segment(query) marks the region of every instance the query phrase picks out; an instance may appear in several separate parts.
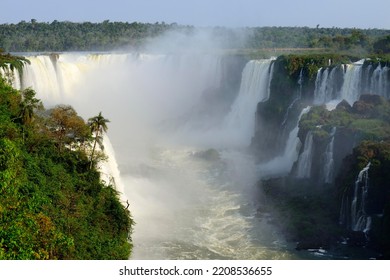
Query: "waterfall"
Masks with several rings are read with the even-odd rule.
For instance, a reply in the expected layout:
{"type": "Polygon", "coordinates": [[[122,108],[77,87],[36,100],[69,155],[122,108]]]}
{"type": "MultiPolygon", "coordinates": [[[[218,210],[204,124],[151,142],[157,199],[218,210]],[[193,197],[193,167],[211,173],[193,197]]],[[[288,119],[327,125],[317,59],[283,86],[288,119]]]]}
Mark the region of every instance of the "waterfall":
{"type": "MultiPolygon", "coordinates": [[[[31,87],[37,91],[37,96],[51,105],[61,103],[84,96],[74,96],[80,91],[80,87],[90,82],[106,87],[111,82],[126,82],[134,91],[144,86],[157,100],[155,106],[171,106],[166,98],[162,98],[160,94],[169,94],[186,104],[186,109],[193,105],[193,101],[198,99],[205,89],[219,86],[221,79],[221,56],[205,56],[200,58],[196,56],[186,55],[179,56],[169,55],[130,54],[62,54],[57,57],[42,55],[27,57],[32,63],[25,66],[21,84],[22,88],[31,87]],[[184,89],[192,94],[182,95],[184,89]],[[172,85],[174,75],[177,80],[176,84],[172,85]],[[149,78],[154,79],[151,84],[149,78]]],[[[116,91],[116,88],[106,88],[110,91],[116,91]]],[[[83,94],[93,94],[91,91],[83,94]]]]}
{"type": "Polygon", "coordinates": [[[333,127],[330,136],[331,136],[330,141],[327,146],[323,156],[323,165],[322,163],[323,168],[322,173],[322,177],[321,181],[325,183],[331,183],[333,182],[334,170],[334,159],[333,155],[334,145],[334,139],[336,131],[336,127],[333,127]]]}
{"type": "Polygon", "coordinates": [[[362,65],[357,64],[348,64],[344,67],[346,67],[344,78],[343,86],[342,86],[340,99],[345,99],[350,105],[354,105],[352,104],[359,99],[361,92],[361,87],[362,69],[362,65]]]}
{"type": "Polygon", "coordinates": [[[376,68],[372,73],[371,79],[369,81],[368,93],[381,95],[387,99],[389,100],[390,96],[389,69],[387,65],[383,67],[379,64],[376,68]]]}
{"type": "Polygon", "coordinates": [[[297,167],[297,173],[296,177],[299,178],[310,178],[311,172],[311,168],[313,153],[313,135],[311,131],[309,131],[306,136],[304,145],[304,149],[302,153],[299,155],[297,167]]]}
{"type": "Polygon", "coordinates": [[[332,68],[320,68],[317,73],[316,82],[315,80],[314,102],[312,102],[316,105],[324,104],[334,99],[338,99],[339,89],[338,75],[340,70],[337,66],[332,68]]]}
{"type": "MultiPolygon", "coordinates": [[[[344,71],[340,72],[340,67],[328,67],[319,69],[316,78],[315,84],[314,99],[313,103],[316,105],[320,105],[333,102],[330,101],[336,101],[338,102],[344,99],[351,105],[358,100],[361,94],[375,94],[380,95],[388,99],[390,98],[389,67],[387,66],[382,67],[380,64],[372,71],[372,66],[370,65],[365,69],[363,69],[363,64],[364,60],[360,60],[360,61],[350,64],[343,65],[344,71]]],[[[334,106],[329,107],[333,108],[334,106]]]]}
{"type": "Polygon", "coordinates": [[[369,174],[368,174],[371,163],[369,162],[359,173],[353,185],[353,192],[351,197],[350,188],[347,189],[343,195],[342,200],[340,211],[339,222],[341,225],[345,225],[348,228],[353,231],[361,231],[367,234],[371,227],[371,217],[367,215],[366,210],[366,203],[369,186],[369,174]]]}
{"type": "Polygon", "coordinates": [[[284,118],[282,122],[281,126],[284,127],[288,119],[289,115],[290,112],[293,107],[297,101],[301,100],[302,96],[302,92],[303,78],[303,67],[300,71],[299,77],[297,82],[299,86],[299,90],[298,95],[292,102],[288,107],[284,116],[284,118]]]}
{"type": "Polygon", "coordinates": [[[326,69],[320,68],[317,73],[317,75],[315,83],[314,100],[314,104],[323,104],[326,100],[328,95],[329,95],[327,91],[328,79],[329,70],[327,67],[326,69]]]}
{"type": "Polygon", "coordinates": [[[4,78],[6,82],[12,86],[13,87],[17,89],[21,88],[21,83],[19,74],[17,69],[14,69],[13,71],[8,67],[10,66],[6,64],[4,67],[0,67],[0,76],[4,78]]]}
{"type": "Polygon", "coordinates": [[[359,173],[355,182],[354,188],[354,192],[352,201],[351,206],[351,229],[354,231],[361,231],[365,232],[369,231],[371,224],[371,218],[366,213],[366,204],[367,194],[369,186],[369,176],[368,172],[371,164],[370,161],[359,173]]]}
{"type": "Polygon", "coordinates": [[[295,103],[301,99],[300,95],[299,97],[295,98],[293,101],[288,107],[284,116],[284,117],[283,121],[281,125],[282,127],[285,126],[286,123],[288,119],[289,115],[289,114],[291,110],[295,104],[295,103]]]}
{"type": "Polygon", "coordinates": [[[127,205],[125,203],[128,199],[125,193],[125,187],[121,177],[120,172],[116,158],[114,149],[109,138],[106,134],[103,134],[103,140],[104,152],[107,156],[107,160],[99,163],[98,169],[100,170],[101,176],[102,181],[112,185],[118,191],[120,200],[123,205],[127,205]]]}
{"type": "MultiPolygon", "coordinates": [[[[53,100],[60,103],[60,99],[64,92],[61,86],[62,82],[61,83],[62,67],[57,67],[53,60],[48,55],[43,55],[39,56],[28,57],[31,63],[32,64],[24,66],[23,76],[21,84],[23,88],[31,87],[36,91],[39,98],[43,100],[53,100]]],[[[71,78],[79,76],[78,74],[74,74],[71,78]]]]}
{"type": "Polygon", "coordinates": [[[363,69],[363,64],[364,60],[360,60],[360,61],[350,64],[343,65],[344,70],[341,75],[340,67],[332,67],[320,68],[317,73],[315,84],[314,99],[313,104],[320,105],[328,103],[332,101],[340,101],[344,99],[351,105],[358,100],[361,94],[376,94],[384,97],[390,99],[389,67],[379,65],[372,71],[372,66],[370,65],[365,69],[363,69]]]}
{"type": "Polygon", "coordinates": [[[224,129],[233,133],[239,138],[237,142],[244,146],[248,146],[255,132],[255,115],[258,103],[266,101],[269,97],[270,93],[270,82],[272,78],[272,71],[273,59],[263,59],[261,60],[252,60],[247,63],[242,73],[242,78],[239,93],[231,108],[230,112],[225,119],[224,129]]]}
{"type": "Polygon", "coordinates": [[[290,131],[285,147],[283,154],[280,156],[278,156],[266,163],[259,165],[258,168],[259,172],[263,177],[279,175],[285,175],[289,173],[295,161],[297,160],[302,143],[301,142],[298,136],[299,128],[299,124],[300,120],[304,114],[307,114],[310,110],[310,105],[302,110],[299,116],[296,124],[293,130],[290,131]]]}
{"type": "Polygon", "coordinates": [[[303,79],[303,68],[301,68],[298,80],[298,82],[297,82],[299,86],[299,95],[300,99],[302,97],[302,93],[303,79]]]}

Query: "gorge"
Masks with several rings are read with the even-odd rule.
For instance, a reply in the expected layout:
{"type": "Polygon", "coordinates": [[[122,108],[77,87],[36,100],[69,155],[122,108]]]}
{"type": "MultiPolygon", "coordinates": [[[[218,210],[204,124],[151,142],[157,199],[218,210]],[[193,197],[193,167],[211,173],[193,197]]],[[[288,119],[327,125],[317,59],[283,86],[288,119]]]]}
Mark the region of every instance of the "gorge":
{"type": "Polygon", "coordinates": [[[384,177],[371,181],[371,171],[381,175],[389,162],[386,152],[375,147],[376,143],[366,143],[365,150],[359,145],[363,140],[388,141],[390,76],[387,64],[370,60],[348,61],[346,57],[322,56],[282,56],[275,58],[250,60],[246,56],[191,52],[174,54],[138,53],[65,53],[25,56],[31,63],[24,66],[22,76],[15,72],[13,82],[16,88],[32,87],[47,105],[71,104],[84,118],[102,110],[111,122],[105,146],[112,145],[110,170],[123,197],[121,201],[130,200],[130,209],[136,222],[133,235],[133,259],[284,259],[307,258],[357,258],[362,257],[333,251],[325,252],[333,244],[343,244],[336,237],[343,237],[365,246],[370,243],[378,252],[369,257],[377,257],[389,250],[387,238],[389,213],[389,186],[384,177]],[[293,191],[292,198],[298,200],[318,195],[334,199],[329,205],[329,220],[336,221],[329,231],[323,229],[318,233],[314,216],[309,224],[303,217],[290,217],[304,222],[301,235],[294,233],[294,224],[288,229],[281,227],[275,204],[285,195],[290,196],[293,191]],[[300,248],[314,250],[310,252],[295,251],[297,240],[300,248]],[[367,157],[357,159],[356,154],[367,157]],[[373,150],[366,156],[366,150],[373,150]],[[367,189],[375,190],[372,194],[367,189]]]}

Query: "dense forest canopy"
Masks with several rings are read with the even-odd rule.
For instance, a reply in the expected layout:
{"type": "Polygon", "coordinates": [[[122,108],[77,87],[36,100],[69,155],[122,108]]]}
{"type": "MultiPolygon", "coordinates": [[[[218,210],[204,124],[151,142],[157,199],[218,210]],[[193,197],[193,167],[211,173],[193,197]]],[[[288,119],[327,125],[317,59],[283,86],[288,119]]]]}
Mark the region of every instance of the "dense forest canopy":
{"type": "Polygon", "coordinates": [[[175,23],[169,24],[164,23],[112,22],[106,20],[100,23],[85,22],[81,23],[54,21],[50,23],[46,22],[37,22],[34,18],[29,21],[22,21],[16,24],[0,24],[0,47],[9,52],[52,51],[104,51],[122,48],[139,48],[145,45],[150,39],[171,31],[191,34],[200,29],[211,33],[213,38],[220,43],[219,46],[225,48],[243,48],[250,49],[273,48],[322,48],[342,50],[351,50],[370,53],[376,49],[382,50],[388,46],[390,31],[380,29],[330,28],[288,27],[263,27],[233,28],[217,27],[201,28],[179,25],[175,23]]]}

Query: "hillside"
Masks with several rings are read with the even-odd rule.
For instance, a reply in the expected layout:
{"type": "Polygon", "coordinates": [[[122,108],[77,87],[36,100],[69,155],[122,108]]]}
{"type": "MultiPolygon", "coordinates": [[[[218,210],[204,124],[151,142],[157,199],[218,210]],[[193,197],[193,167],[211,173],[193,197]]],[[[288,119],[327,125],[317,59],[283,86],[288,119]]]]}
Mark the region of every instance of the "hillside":
{"type": "MultiPolygon", "coordinates": [[[[58,106],[50,110],[45,110],[41,102],[35,98],[35,92],[30,89],[18,91],[9,86],[4,78],[0,78],[0,259],[128,259],[132,248],[130,233],[132,229],[133,221],[128,210],[120,203],[115,186],[104,183],[100,180],[100,175],[96,168],[97,162],[102,159],[102,154],[91,155],[91,148],[94,138],[88,125],[70,106],[58,106]]],[[[17,66],[27,61],[6,55],[0,54],[0,68],[7,68],[10,63],[17,66]]]]}

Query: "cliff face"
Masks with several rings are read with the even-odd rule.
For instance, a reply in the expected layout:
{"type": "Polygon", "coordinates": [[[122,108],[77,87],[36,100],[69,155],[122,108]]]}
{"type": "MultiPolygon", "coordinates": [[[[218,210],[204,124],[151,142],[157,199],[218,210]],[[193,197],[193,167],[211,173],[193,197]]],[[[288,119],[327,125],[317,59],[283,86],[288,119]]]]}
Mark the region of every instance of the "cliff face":
{"type": "Polygon", "coordinates": [[[267,160],[277,155],[281,152],[283,141],[287,138],[282,128],[287,124],[283,124],[284,117],[287,113],[287,109],[294,99],[298,99],[299,93],[297,90],[296,81],[287,74],[285,61],[278,59],[274,62],[272,69],[272,78],[270,86],[270,98],[264,102],[260,102],[257,106],[256,119],[255,135],[252,142],[252,147],[257,153],[260,160],[267,160]]]}
{"type": "Polygon", "coordinates": [[[270,85],[270,98],[264,102],[258,104],[256,115],[256,120],[255,135],[252,142],[252,147],[261,161],[268,160],[282,153],[290,131],[294,129],[301,111],[305,106],[313,104],[315,98],[314,94],[316,86],[317,74],[322,67],[336,67],[342,63],[347,62],[348,58],[336,55],[312,55],[310,56],[302,55],[279,56],[274,63],[272,71],[272,79],[270,85]]]}
{"type": "MultiPolygon", "coordinates": [[[[270,100],[258,105],[256,134],[251,145],[259,155],[259,160],[264,161],[281,154],[289,133],[297,122],[299,112],[307,105],[311,106],[309,113],[302,115],[299,124],[299,154],[286,178],[265,180],[260,184],[270,199],[279,204],[280,225],[290,239],[300,242],[298,248],[302,249],[332,246],[343,237],[347,239],[349,245],[366,245],[389,258],[389,181],[385,170],[390,170],[388,165],[390,133],[390,103],[386,100],[388,93],[389,74],[386,66],[375,62],[355,65],[325,66],[324,60],[304,58],[291,58],[281,57],[275,63],[270,100]],[[297,202],[301,205],[306,205],[304,212],[295,207],[297,202]],[[306,223],[311,230],[302,231],[301,223],[306,223]],[[324,104],[333,99],[339,99],[331,104],[324,104]],[[289,215],[282,215],[290,210],[289,215]],[[329,111],[331,105],[334,109],[329,111]]],[[[328,63],[333,64],[332,58],[327,58],[328,63]]]]}
{"type": "Polygon", "coordinates": [[[364,141],[354,149],[352,154],[348,156],[344,159],[341,171],[338,176],[335,184],[341,204],[340,211],[340,222],[347,231],[346,234],[350,245],[364,245],[373,248],[382,253],[385,258],[390,258],[390,242],[389,238],[390,230],[390,211],[390,186],[389,182],[390,178],[388,171],[390,166],[390,142],[364,141]]]}

